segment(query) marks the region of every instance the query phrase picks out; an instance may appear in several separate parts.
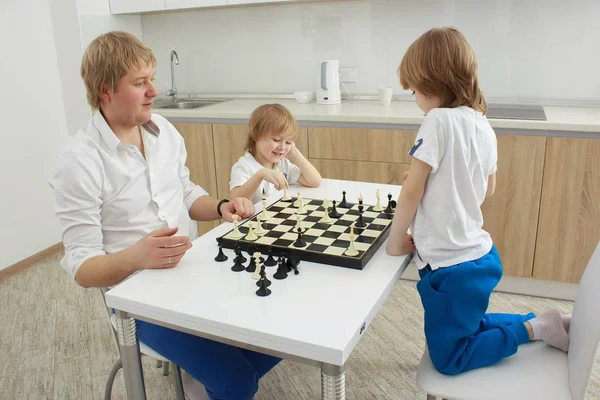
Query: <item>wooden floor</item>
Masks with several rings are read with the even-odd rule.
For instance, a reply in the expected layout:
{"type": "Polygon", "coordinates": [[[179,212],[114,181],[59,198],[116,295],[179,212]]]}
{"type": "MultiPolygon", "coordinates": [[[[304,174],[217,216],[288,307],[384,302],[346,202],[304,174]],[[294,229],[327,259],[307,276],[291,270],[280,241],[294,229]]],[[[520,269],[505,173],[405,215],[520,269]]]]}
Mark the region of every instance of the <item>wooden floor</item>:
{"type": "MultiPolygon", "coordinates": [[[[11,276],[0,283],[0,399],[102,399],[107,375],[118,356],[108,324],[100,293],[97,289],[86,290],[77,286],[59,266],[56,255],[24,271],[11,276]]],[[[414,281],[399,281],[390,297],[361,340],[348,361],[346,374],[348,399],[376,400],[424,399],[425,395],[415,387],[415,373],[424,346],[422,309],[414,281]]],[[[315,368],[292,362],[284,361],[261,380],[257,400],[292,400],[320,398],[320,372],[315,368]]],[[[550,307],[556,307],[562,312],[569,312],[573,303],[507,294],[493,294],[491,301],[490,311],[525,313],[531,311],[538,312],[550,307]]],[[[171,375],[165,378],[152,359],[144,358],[144,369],[148,399],[175,399],[175,392],[171,375]]],[[[600,399],[600,352],[596,359],[587,399],[600,399]]],[[[125,399],[123,377],[119,372],[113,391],[113,399],[125,399]]]]}

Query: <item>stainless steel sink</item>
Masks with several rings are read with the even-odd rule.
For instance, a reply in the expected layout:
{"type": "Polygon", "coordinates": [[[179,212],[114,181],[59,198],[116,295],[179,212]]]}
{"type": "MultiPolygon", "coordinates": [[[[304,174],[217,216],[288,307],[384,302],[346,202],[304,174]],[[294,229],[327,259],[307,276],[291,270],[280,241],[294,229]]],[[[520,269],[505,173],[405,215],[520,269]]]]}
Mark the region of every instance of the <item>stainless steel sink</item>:
{"type": "Polygon", "coordinates": [[[153,108],[160,109],[194,109],[208,106],[225,102],[232,99],[180,99],[176,102],[170,101],[171,100],[159,101],[155,101],[153,108]]]}

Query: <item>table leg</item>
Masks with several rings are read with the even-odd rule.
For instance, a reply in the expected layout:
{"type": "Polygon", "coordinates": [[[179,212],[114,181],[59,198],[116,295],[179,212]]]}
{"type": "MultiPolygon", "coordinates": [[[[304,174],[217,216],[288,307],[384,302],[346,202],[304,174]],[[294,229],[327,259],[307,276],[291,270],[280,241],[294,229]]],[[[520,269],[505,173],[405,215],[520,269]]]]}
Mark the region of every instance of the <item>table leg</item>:
{"type": "Polygon", "coordinates": [[[124,375],[127,397],[128,400],[145,400],[146,398],[140,352],[138,340],[137,326],[135,319],[130,317],[127,313],[116,310],[117,333],[124,375]]]}
{"type": "Polygon", "coordinates": [[[321,369],[321,400],[346,400],[345,391],[345,366],[339,366],[328,364],[322,364],[321,369]]]}

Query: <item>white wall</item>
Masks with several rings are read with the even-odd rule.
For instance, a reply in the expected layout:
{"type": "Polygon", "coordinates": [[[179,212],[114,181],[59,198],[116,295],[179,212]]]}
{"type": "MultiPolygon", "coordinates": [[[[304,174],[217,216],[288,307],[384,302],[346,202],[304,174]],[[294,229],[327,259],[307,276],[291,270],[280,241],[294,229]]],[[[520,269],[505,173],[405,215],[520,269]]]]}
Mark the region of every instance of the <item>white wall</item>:
{"type": "Polygon", "coordinates": [[[0,75],[3,79],[0,101],[2,128],[0,132],[0,230],[0,270],[60,241],[58,224],[54,217],[51,189],[47,183],[50,171],[54,169],[56,159],[64,145],[67,135],[67,123],[63,101],[60,76],[49,1],[41,0],[14,0],[0,2],[0,46],[4,55],[0,58],[0,75]]]}
{"type": "Polygon", "coordinates": [[[600,103],[600,47],[600,1],[596,0],[365,0],[328,3],[275,5],[218,9],[143,15],[142,22],[144,41],[153,48],[158,59],[157,86],[164,93],[164,83],[169,77],[169,52],[173,47],[178,53],[181,63],[176,68],[178,90],[187,92],[245,93],[290,93],[295,90],[315,89],[318,59],[339,58],[341,67],[358,67],[358,83],[346,85],[351,92],[362,94],[376,94],[376,86],[387,85],[394,87],[397,94],[403,93],[397,81],[396,69],[406,49],[418,36],[429,28],[449,25],[456,26],[464,32],[478,54],[482,87],[489,99],[498,99],[548,102],[560,101],[600,103]]]}

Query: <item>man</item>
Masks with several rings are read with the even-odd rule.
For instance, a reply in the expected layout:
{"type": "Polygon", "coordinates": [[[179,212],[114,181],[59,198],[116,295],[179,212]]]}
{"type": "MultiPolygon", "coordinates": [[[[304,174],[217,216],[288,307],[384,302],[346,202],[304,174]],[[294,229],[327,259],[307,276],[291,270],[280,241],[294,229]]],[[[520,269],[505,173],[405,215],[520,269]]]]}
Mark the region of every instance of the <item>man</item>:
{"type": "MultiPolygon", "coordinates": [[[[111,287],[139,270],[175,267],[192,245],[188,237],[190,220],[205,221],[222,218],[231,221],[234,213],[243,218],[254,214],[253,206],[249,200],[241,198],[219,200],[208,196],[206,191],[190,181],[183,138],[167,120],[151,113],[152,100],[158,93],[153,84],[156,61],[152,51],[131,34],[123,32],[110,32],[99,37],[90,44],[83,57],[81,72],[87,91],[88,102],[96,112],[85,129],[70,137],[66,149],[59,157],[57,171],[49,182],[55,193],[55,209],[61,224],[65,253],[60,265],[83,287],[111,287]]],[[[251,400],[258,389],[258,380],[280,361],[276,358],[208,340],[147,323],[138,320],[139,340],[184,369],[204,386],[211,399],[251,400]]]]}

